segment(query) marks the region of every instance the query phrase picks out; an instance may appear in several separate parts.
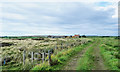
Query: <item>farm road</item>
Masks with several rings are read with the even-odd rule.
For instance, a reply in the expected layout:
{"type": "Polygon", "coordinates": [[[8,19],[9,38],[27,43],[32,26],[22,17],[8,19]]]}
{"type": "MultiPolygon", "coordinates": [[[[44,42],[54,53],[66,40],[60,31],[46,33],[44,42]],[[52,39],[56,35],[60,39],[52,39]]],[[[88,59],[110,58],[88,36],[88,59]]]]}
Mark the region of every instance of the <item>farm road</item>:
{"type": "Polygon", "coordinates": [[[95,44],[97,43],[95,41],[94,43],[89,46],[88,46],[81,51],[69,60],[63,68],[62,70],[76,70],[77,65],[77,61],[78,62],[81,57],[82,59],[83,54],[87,51],[87,49],[91,47],[95,44]]]}
{"type": "Polygon", "coordinates": [[[100,50],[99,49],[100,45],[100,41],[99,43],[94,49],[94,54],[95,58],[94,61],[95,69],[92,70],[106,70],[108,69],[104,66],[104,62],[100,54],[100,50]]]}

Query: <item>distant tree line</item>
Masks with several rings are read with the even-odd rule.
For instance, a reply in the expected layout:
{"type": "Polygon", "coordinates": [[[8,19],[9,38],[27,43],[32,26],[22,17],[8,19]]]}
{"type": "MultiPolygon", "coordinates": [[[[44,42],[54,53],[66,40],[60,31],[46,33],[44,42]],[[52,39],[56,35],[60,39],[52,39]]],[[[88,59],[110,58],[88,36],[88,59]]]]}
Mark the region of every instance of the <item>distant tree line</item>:
{"type": "Polygon", "coordinates": [[[3,36],[5,37],[0,37],[0,38],[9,39],[29,39],[27,38],[35,39],[44,38],[46,37],[38,36],[13,36],[15,37],[9,36],[3,36]]]}

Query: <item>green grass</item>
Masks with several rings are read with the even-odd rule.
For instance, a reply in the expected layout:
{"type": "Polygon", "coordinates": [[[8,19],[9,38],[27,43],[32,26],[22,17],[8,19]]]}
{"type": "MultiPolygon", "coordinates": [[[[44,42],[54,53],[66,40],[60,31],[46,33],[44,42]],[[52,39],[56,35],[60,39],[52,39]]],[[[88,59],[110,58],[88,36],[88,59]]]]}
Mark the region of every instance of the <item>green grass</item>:
{"type": "Polygon", "coordinates": [[[109,70],[118,70],[118,60],[119,59],[115,58],[115,56],[111,55],[111,52],[104,49],[106,48],[103,46],[102,45],[100,49],[101,53],[101,54],[104,60],[105,60],[105,64],[106,64],[109,70]]]}
{"type": "Polygon", "coordinates": [[[105,38],[107,39],[103,39],[102,42],[101,46],[100,47],[100,53],[102,56],[104,60],[105,65],[107,66],[108,70],[120,70],[119,67],[120,67],[118,63],[118,62],[120,59],[118,57],[119,55],[118,50],[119,52],[118,48],[117,44],[118,45],[117,43],[119,42],[114,38],[105,38]]]}
{"type": "Polygon", "coordinates": [[[94,44],[92,47],[88,48],[88,49],[85,54],[84,54],[82,58],[79,59],[78,63],[77,70],[91,70],[95,68],[94,65],[94,54],[93,56],[94,50],[93,51],[94,47],[98,44],[94,44]]]}

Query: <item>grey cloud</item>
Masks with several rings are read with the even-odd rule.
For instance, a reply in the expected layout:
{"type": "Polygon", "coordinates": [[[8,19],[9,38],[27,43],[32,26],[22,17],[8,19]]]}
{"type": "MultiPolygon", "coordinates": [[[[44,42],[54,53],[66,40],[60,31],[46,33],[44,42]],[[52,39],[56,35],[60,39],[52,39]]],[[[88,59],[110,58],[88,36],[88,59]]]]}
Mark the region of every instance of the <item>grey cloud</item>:
{"type": "MultiPolygon", "coordinates": [[[[18,13],[22,15],[27,17],[27,19],[22,20],[12,19],[8,19],[4,18],[4,23],[14,23],[18,22],[19,23],[23,23],[23,28],[24,26],[28,26],[27,29],[29,30],[32,26],[34,30],[36,27],[37,29],[35,31],[39,30],[38,31],[38,32],[46,29],[46,33],[48,29],[48,31],[52,31],[56,30],[56,32],[58,31],[60,33],[75,33],[94,34],[106,34],[102,32],[108,32],[112,34],[115,32],[108,28],[103,28],[105,27],[109,27],[109,25],[112,25],[117,24],[117,20],[116,18],[112,18],[113,12],[114,14],[114,9],[112,8],[105,11],[103,10],[95,10],[93,6],[89,4],[81,3],[33,3],[33,6],[35,7],[29,6],[25,7],[25,2],[23,6],[22,7],[22,3],[17,3],[19,4],[11,4],[13,5],[12,7],[8,7],[4,9],[5,12],[12,13],[18,13]],[[15,9],[14,7],[15,5],[15,9]],[[110,32],[111,31],[113,32],[110,32]]],[[[13,28],[17,29],[17,25],[16,28],[14,26],[13,28]]],[[[29,32],[27,30],[23,30],[25,31],[29,32]]],[[[34,31],[35,30],[31,31],[34,32],[34,31]]],[[[20,31],[19,29],[18,31],[20,31]]]]}

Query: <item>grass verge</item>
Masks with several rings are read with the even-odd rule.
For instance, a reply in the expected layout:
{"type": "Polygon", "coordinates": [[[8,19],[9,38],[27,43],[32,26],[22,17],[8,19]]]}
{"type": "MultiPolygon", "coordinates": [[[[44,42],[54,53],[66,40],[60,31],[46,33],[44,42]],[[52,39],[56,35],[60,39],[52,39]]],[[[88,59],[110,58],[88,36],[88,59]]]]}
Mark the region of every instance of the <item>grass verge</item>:
{"type": "Polygon", "coordinates": [[[100,48],[100,52],[105,62],[104,62],[108,69],[109,70],[120,70],[118,67],[119,65],[118,64],[118,60],[120,60],[114,57],[116,56],[111,55],[111,52],[106,50],[106,47],[109,47],[104,44],[102,44],[100,48]]]}

